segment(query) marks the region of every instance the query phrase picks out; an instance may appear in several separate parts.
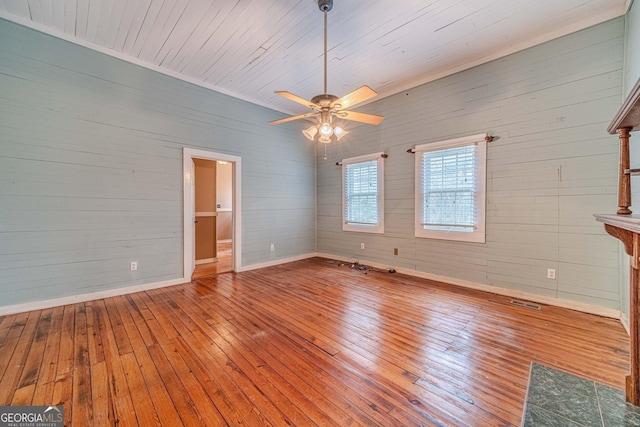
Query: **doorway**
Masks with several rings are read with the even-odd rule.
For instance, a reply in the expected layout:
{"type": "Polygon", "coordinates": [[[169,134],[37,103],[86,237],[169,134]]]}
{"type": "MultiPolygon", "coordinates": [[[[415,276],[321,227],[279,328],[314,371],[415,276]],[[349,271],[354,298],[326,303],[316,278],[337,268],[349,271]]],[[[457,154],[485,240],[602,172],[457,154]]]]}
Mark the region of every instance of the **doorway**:
{"type": "Polygon", "coordinates": [[[184,281],[190,281],[194,278],[232,271],[239,271],[241,258],[240,221],[240,182],[241,172],[240,157],[207,151],[183,148],[184,188],[184,215],[183,222],[184,237],[184,281]]]}

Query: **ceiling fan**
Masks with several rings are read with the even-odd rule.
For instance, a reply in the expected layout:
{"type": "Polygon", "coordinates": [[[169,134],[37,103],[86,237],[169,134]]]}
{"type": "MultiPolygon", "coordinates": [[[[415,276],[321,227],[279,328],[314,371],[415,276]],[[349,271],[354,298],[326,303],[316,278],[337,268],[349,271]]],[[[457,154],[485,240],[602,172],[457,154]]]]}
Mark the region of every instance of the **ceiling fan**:
{"type": "Polygon", "coordinates": [[[355,112],[346,109],[376,96],[376,92],[369,87],[365,85],[340,98],[327,92],[327,13],[333,9],[333,0],[317,0],[319,9],[324,13],[324,93],[314,97],[309,101],[286,91],[275,91],[275,93],[288,99],[310,108],[311,112],[272,121],[268,124],[279,124],[295,120],[313,117],[319,117],[319,122],[302,132],[308,139],[313,140],[319,135],[318,141],[326,144],[332,141],[332,136],[339,140],[348,133],[342,127],[333,124],[333,117],[343,119],[375,125],[379,125],[385,117],[377,115],[355,112]]]}

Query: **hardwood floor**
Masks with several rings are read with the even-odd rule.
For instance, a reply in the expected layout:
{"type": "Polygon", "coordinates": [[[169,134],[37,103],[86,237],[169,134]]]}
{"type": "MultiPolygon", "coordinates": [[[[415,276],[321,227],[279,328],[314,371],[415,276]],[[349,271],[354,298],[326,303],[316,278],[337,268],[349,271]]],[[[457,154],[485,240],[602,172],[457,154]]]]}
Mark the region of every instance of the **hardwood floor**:
{"type": "Polygon", "coordinates": [[[248,272],[219,274],[182,285],[106,299],[0,317],[0,405],[64,405],[66,425],[172,426],[219,425],[343,425],[519,426],[531,361],[535,361],[622,389],[627,368],[629,340],[620,323],[614,320],[547,306],[538,311],[509,305],[509,298],[386,272],[371,271],[367,273],[325,259],[316,258],[248,272]]]}

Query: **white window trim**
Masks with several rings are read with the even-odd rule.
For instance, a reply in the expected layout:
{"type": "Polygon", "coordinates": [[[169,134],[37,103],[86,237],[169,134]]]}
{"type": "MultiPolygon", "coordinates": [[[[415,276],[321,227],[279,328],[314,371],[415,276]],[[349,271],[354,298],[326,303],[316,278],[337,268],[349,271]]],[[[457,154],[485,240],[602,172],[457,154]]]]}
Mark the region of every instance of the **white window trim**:
{"type": "Polygon", "coordinates": [[[342,211],[341,215],[343,227],[343,231],[384,234],[384,151],[372,154],[349,158],[342,160],[342,211]],[[377,160],[378,184],[378,223],[375,225],[346,223],[345,215],[345,175],[346,165],[371,161],[377,160]]]}
{"type": "Polygon", "coordinates": [[[486,139],[486,134],[480,134],[415,146],[415,237],[468,242],[485,243],[486,239],[485,227],[486,213],[486,139]],[[421,179],[422,153],[426,152],[471,145],[477,144],[476,157],[476,168],[478,175],[478,188],[476,194],[477,222],[475,230],[471,232],[436,230],[424,229],[421,224],[423,213],[423,198],[421,188],[421,179]]]}

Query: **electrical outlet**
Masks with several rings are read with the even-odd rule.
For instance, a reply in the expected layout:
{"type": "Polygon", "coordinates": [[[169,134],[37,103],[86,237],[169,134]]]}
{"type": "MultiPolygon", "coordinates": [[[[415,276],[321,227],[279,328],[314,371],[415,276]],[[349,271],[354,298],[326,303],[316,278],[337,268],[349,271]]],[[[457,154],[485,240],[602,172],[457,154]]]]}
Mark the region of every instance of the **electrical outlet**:
{"type": "Polygon", "coordinates": [[[556,270],[554,269],[548,269],[547,272],[547,278],[550,279],[555,279],[556,277],[556,270]]]}
{"type": "Polygon", "coordinates": [[[275,250],[275,245],[273,244],[270,245],[270,250],[273,251],[275,250]]]}
{"type": "Polygon", "coordinates": [[[365,248],[365,243],[361,243],[360,247],[363,251],[365,248]]]}
{"type": "Polygon", "coordinates": [[[397,256],[399,253],[399,252],[398,248],[394,248],[393,253],[393,254],[397,256]]]}
{"type": "Polygon", "coordinates": [[[137,271],[138,264],[136,263],[138,262],[132,261],[134,262],[130,262],[130,271],[137,271]]]}

